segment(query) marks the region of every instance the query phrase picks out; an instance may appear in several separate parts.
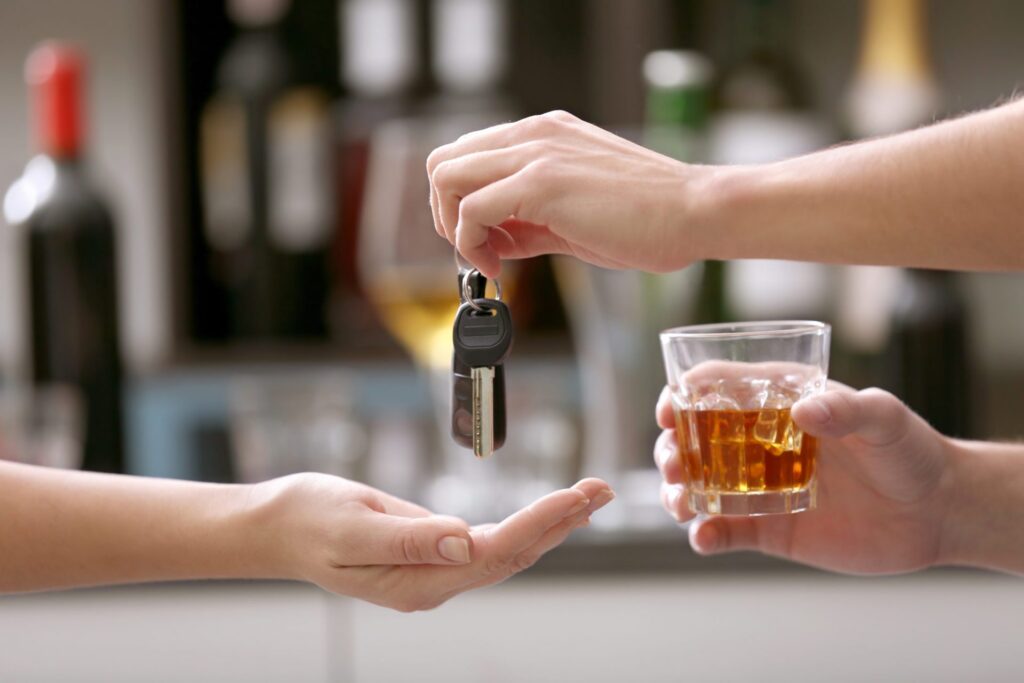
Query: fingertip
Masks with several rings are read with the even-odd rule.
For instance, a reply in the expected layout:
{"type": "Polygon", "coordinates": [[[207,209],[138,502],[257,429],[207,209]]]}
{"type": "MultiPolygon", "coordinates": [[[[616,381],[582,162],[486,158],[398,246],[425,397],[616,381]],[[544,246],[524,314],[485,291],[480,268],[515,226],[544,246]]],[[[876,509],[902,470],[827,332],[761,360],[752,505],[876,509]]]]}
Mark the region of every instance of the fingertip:
{"type": "Polygon", "coordinates": [[[491,280],[495,280],[499,278],[501,274],[501,260],[494,251],[488,248],[478,253],[477,260],[478,267],[481,273],[491,280]]]}
{"type": "Polygon", "coordinates": [[[658,426],[664,429],[669,429],[675,426],[675,417],[671,402],[671,397],[667,386],[662,389],[656,405],[656,419],[658,426]]]}
{"type": "Polygon", "coordinates": [[[858,412],[856,403],[858,394],[839,391],[828,391],[823,393],[800,400],[793,406],[792,417],[800,428],[815,436],[841,437],[851,432],[856,426],[858,412]]]}
{"type": "Polygon", "coordinates": [[[586,508],[587,513],[591,514],[604,507],[614,500],[615,494],[611,489],[605,488],[598,492],[589,502],[586,508]]]}
{"type": "Polygon", "coordinates": [[[470,262],[482,275],[491,280],[499,279],[501,273],[501,261],[497,254],[490,247],[485,244],[471,249],[460,246],[457,238],[453,243],[466,260],[470,262]]]}
{"type": "Polygon", "coordinates": [[[714,554],[720,550],[721,545],[722,535],[720,531],[717,527],[717,520],[707,519],[699,519],[690,525],[688,532],[689,541],[692,549],[700,555],[709,555],[714,554]]]}
{"type": "Polygon", "coordinates": [[[659,437],[655,447],[654,460],[665,481],[670,484],[682,484],[682,468],[676,443],[674,430],[665,430],[659,437]]]}
{"type": "Polygon", "coordinates": [[[595,491],[601,488],[611,489],[610,485],[602,479],[594,477],[588,477],[578,481],[570,488],[586,491],[595,491]]]}
{"type": "Polygon", "coordinates": [[[816,396],[803,399],[797,402],[792,409],[792,416],[802,428],[807,429],[812,427],[821,428],[826,427],[832,420],[832,412],[826,401],[822,398],[816,396]]]}
{"type": "Polygon", "coordinates": [[[660,488],[660,497],[662,505],[674,520],[680,522],[679,505],[679,501],[682,495],[682,486],[675,484],[670,484],[666,482],[662,482],[660,488]]]}

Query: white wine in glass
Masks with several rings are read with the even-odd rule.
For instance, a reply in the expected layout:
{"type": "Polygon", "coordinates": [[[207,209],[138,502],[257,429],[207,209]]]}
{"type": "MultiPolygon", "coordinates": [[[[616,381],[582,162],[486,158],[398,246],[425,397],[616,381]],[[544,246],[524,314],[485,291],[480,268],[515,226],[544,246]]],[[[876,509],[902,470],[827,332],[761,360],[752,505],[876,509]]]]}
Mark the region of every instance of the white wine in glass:
{"type": "MultiPolygon", "coordinates": [[[[483,127],[492,122],[468,117],[451,117],[443,119],[395,120],[382,125],[371,138],[365,198],[360,222],[359,255],[360,278],[368,297],[379,314],[381,322],[408,351],[430,383],[438,428],[438,465],[435,478],[423,499],[439,509],[470,518],[485,517],[495,512],[493,496],[488,496],[482,478],[495,476],[492,462],[476,462],[471,453],[453,443],[450,434],[450,390],[452,351],[452,325],[460,303],[458,271],[451,245],[435,233],[428,203],[429,183],[425,170],[426,158],[433,149],[459,137],[462,133],[483,127]]],[[[511,288],[514,268],[505,268],[502,283],[505,295],[511,288]]]]}

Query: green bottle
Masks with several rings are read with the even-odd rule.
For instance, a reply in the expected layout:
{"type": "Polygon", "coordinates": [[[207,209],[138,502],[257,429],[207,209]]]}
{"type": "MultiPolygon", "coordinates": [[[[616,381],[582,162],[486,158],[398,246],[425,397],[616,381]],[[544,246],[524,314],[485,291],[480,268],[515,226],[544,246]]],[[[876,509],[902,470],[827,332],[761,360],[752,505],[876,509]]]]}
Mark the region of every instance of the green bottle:
{"type": "MultiPolygon", "coordinates": [[[[711,62],[700,53],[686,50],[663,50],[650,53],[645,59],[643,71],[647,87],[644,144],[653,150],[687,163],[706,163],[708,159],[708,128],[714,72],[711,62]]],[[[727,319],[724,288],[725,264],[719,261],[705,261],[700,271],[696,300],[692,302],[688,317],[691,322],[719,322],[727,319]]],[[[678,278],[651,277],[647,282],[646,293],[649,304],[664,316],[678,315],[686,284],[679,279],[694,276],[687,274],[678,278]]]]}

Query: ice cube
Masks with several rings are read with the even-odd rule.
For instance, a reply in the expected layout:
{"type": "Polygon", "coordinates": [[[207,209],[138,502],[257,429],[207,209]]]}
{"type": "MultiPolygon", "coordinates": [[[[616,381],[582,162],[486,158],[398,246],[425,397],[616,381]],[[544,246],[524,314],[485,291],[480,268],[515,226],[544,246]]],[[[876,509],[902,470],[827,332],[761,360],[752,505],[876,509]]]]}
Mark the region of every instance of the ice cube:
{"type": "Polygon", "coordinates": [[[791,418],[787,422],[779,447],[781,452],[789,451],[795,453],[800,453],[802,446],[802,442],[803,432],[795,424],[791,418]]]}
{"type": "Polygon", "coordinates": [[[739,403],[729,396],[715,392],[709,392],[699,397],[694,403],[695,410],[736,411],[742,410],[739,403]]]}
{"type": "Polygon", "coordinates": [[[748,409],[778,408],[779,407],[771,404],[772,393],[771,386],[771,381],[767,379],[753,379],[748,382],[748,398],[746,402],[748,409]]]}
{"type": "Polygon", "coordinates": [[[756,395],[756,404],[757,408],[778,410],[791,407],[800,397],[800,393],[782,385],[774,383],[769,380],[762,380],[756,395]]]}
{"type": "Polygon", "coordinates": [[[763,409],[758,414],[753,430],[753,438],[767,448],[771,448],[774,450],[778,436],[779,414],[777,410],[773,409],[763,409]]]}

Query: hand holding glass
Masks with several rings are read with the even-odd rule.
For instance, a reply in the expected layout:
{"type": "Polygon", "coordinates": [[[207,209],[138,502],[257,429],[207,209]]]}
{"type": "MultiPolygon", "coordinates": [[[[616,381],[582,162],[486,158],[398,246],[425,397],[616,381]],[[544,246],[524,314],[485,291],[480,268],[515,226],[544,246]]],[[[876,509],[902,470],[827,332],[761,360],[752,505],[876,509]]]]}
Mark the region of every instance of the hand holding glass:
{"type": "Polygon", "coordinates": [[[690,509],[696,513],[716,515],[754,515],[796,512],[815,508],[817,492],[815,466],[817,440],[803,433],[790,418],[790,409],[799,399],[824,391],[827,377],[830,328],[824,323],[805,321],[789,321],[690,326],[668,330],[660,335],[676,426],[679,456],[690,509]]]}

